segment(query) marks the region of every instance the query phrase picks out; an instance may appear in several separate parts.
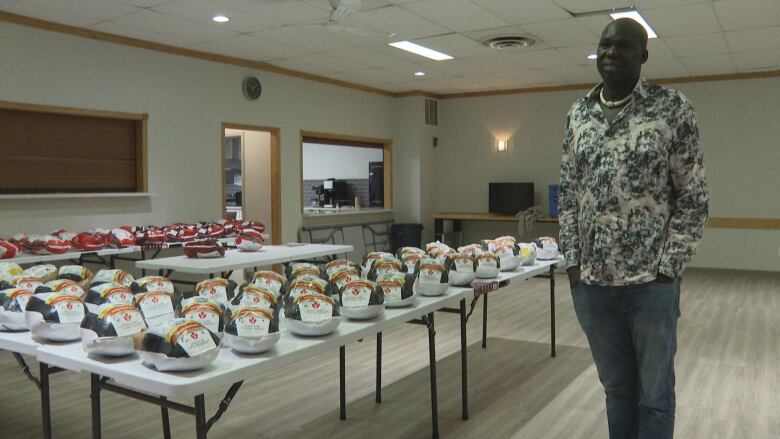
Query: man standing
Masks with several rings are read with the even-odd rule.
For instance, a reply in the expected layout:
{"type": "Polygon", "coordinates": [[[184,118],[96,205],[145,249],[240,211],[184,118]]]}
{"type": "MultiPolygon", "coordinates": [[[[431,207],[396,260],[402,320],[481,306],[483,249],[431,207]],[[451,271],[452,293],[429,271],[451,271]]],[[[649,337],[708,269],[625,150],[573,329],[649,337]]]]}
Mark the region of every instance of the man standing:
{"type": "Polygon", "coordinates": [[[648,59],[647,34],[642,26],[630,19],[620,19],[610,23],[603,31],[597,51],[597,67],[603,81],[573,105],[567,117],[560,181],[560,237],[566,260],[575,311],[588,340],[601,382],[605,390],[609,433],[611,439],[669,439],[673,437],[675,412],[674,365],[681,274],[694,253],[708,216],[708,191],[695,113],[689,101],[677,91],[648,83],[640,77],[641,67],[648,59]]]}

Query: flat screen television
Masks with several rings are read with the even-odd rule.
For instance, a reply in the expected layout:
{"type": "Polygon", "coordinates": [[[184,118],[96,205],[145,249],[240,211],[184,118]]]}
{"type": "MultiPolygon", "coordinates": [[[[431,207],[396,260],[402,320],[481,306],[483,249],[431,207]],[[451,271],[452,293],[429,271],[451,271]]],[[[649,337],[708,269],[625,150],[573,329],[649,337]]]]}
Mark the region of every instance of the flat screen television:
{"type": "Polygon", "coordinates": [[[515,215],[520,212],[526,210],[534,205],[534,183],[489,183],[489,213],[505,215],[515,215]]]}

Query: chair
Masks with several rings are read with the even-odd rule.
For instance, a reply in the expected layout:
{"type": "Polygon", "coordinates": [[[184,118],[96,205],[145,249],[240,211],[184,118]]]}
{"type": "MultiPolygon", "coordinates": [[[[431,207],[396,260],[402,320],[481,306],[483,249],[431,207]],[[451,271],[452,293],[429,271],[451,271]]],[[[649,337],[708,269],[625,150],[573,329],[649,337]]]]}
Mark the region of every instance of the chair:
{"type": "MultiPolygon", "coordinates": [[[[345,245],[345,240],[342,226],[324,225],[322,226],[301,226],[298,231],[298,238],[299,242],[318,244],[345,245]]],[[[347,258],[347,253],[325,256],[297,262],[307,262],[317,264],[324,264],[333,260],[341,258],[347,258]]]]}
{"type": "Polygon", "coordinates": [[[365,252],[391,252],[392,248],[391,235],[393,220],[373,223],[363,224],[362,228],[364,243],[365,252]]]}

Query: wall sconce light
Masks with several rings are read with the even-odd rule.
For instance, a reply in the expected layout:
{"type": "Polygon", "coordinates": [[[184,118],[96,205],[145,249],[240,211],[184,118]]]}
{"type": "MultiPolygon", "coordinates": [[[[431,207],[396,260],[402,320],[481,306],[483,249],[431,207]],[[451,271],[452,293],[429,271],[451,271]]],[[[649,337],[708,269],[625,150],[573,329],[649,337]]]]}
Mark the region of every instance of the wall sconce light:
{"type": "Polygon", "coordinates": [[[506,152],[509,148],[509,139],[502,139],[496,138],[495,140],[494,147],[497,152],[506,152]]]}

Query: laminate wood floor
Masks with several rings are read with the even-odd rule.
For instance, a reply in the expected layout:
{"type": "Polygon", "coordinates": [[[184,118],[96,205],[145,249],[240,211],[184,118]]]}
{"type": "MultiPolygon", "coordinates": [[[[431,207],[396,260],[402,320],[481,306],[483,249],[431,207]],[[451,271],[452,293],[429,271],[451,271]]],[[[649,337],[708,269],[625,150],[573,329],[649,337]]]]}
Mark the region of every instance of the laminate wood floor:
{"type": "MultiPolygon", "coordinates": [[[[460,420],[459,322],[456,315],[436,314],[440,426],[443,438],[584,439],[607,437],[604,398],[584,335],[576,321],[565,277],[558,275],[557,316],[558,358],[549,358],[549,301],[547,280],[537,279],[514,284],[491,296],[488,349],[479,348],[481,307],[476,310],[468,326],[471,412],[470,421],[460,420]]],[[[676,438],[780,439],[780,342],[780,278],[779,274],[689,269],[683,282],[677,362],[677,411],[676,438]]],[[[373,403],[375,343],[371,338],[347,347],[347,371],[348,421],[338,421],[338,352],[325,354],[246,382],[224,417],[210,432],[209,438],[430,438],[430,412],[427,335],[423,326],[405,325],[384,335],[383,404],[373,403]]],[[[0,352],[0,439],[40,438],[41,434],[38,391],[21,373],[11,354],[0,352]]],[[[62,372],[51,377],[53,427],[56,438],[90,438],[89,375],[62,372]]],[[[162,437],[158,407],[103,392],[103,437],[110,439],[162,437]]],[[[193,417],[172,412],[171,419],[174,438],[194,437],[193,417]]],[[[206,394],[209,417],[216,409],[222,393],[206,394]]],[[[36,371],[34,360],[27,359],[36,371]]]]}

